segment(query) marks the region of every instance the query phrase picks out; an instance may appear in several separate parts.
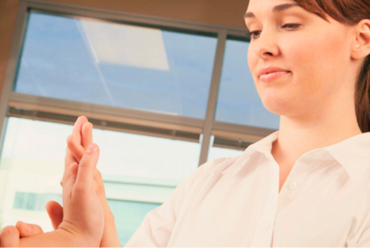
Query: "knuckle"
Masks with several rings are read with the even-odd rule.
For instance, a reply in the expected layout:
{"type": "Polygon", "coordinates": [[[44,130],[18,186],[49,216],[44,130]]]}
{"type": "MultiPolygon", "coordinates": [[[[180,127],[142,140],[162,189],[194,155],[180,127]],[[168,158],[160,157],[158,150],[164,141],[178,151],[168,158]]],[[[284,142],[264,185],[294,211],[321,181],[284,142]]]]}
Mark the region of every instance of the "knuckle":
{"type": "Polygon", "coordinates": [[[67,138],[67,144],[69,145],[73,144],[73,135],[69,135],[67,138]]]}
{"type": "Polygon", "coordinates": [[[69,180],[72,184],[73,183],[76,181],[76,176],[72,175],[69,180]]]}
{"type": "Polygon", "coordinates": [[[79,164],[79,168],[82,169],[80,168],[87,169],[90,167],[88,162],[85,160],[81,160],[79,164]]]}
{"type": "Polygon", "coordinates": [[[66,180],[64,181],[66,182],[63,182],[64,187],[66,184],[74,184],[76,180],[76,176],[72,175],[66,180]]]}
{"type": "Polygon", "coordinates": [[[88,130],[90,122],[86,122],[85,124],[84,122],[83,128],[82,126],[83,130],[87,131],[86,130],[87,128],[88,130]]]}
{"type": "Polygon", "coordinates": [[[102,174],[101,173],[97,168],[96,171],[99,178],[102,178],[102,174]]]}
{"type": "Polygon", "coordinates": [[[31,224],[30,226],[34,233],[43,233],[43,229],[39,226],[34,224],[31,224]]]}
{"type": "Polygon", "coordinates": [[[74,192],[78,194],[85,194],[87,192],[88,188],[88,186],[84,184],[80,183],[80,184],[75,185],[74,192]]]}
{"type": "Polygon", "coordinates": [[[102,186],[97,183],[95,185],[96,193],[99,195],[105,195],[105,193],[104,188],[100,187],[102,186]]]}

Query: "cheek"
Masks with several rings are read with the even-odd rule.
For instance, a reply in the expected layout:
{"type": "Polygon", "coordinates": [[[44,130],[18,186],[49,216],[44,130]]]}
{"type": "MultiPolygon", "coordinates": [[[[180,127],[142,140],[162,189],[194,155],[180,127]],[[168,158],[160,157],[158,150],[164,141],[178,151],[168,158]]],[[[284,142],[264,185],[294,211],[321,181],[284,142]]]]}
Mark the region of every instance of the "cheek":
{"type": "Polygon", "coordinates": [[[286,57],[293,70],[295,79],[293,87],[302,94],[308,96],[315,96],[319,97],[320,94],[326,94],[336,86],[338,82],[341,68],[343,68],[343,64],[346,56],[344,46],[345,41],[342,33],[328,32],[331,30],[327,30],[326,32],[312,34],[308,37],[315,37],[313,38],[299,39],[299,42],[295,40],[286,41],[285,45],[286,57]]]}
{"type": "Polygon", "coordinates": [[[257,80],[255,73],[257,68],[256,67],[258,63],[258,57],[256,53],[255,53],[253,49],[253,45],[251,43],[248,48],[248,54],[247,58],[248,62],[248,66],[254,82],[255,86],[256,87],[259,94],[260,94],[260,91],[257,82],[256,84],[257,80]]]}
{"type": "Polygon", "coordinates": [[[252,74],[252,76],[254,76],[253,74],[254,70],[255,72],[256,66],[258,59],[255,52],[253,50],[253,45],[250,44],[248,47],[248,51],[247,58],[248,64],[250,71],[252,74]]]}

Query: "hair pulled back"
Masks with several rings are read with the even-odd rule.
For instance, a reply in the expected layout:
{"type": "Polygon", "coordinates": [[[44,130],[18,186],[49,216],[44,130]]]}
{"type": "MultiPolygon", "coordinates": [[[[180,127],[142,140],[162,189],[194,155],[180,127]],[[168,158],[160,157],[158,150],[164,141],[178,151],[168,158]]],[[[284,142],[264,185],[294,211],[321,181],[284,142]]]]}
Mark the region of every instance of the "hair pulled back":
{"type": "MultiPolygon", "coordinates": [[[[354,25],[365,19],[370,19],[370,0],[295,0],[299,5],[308,11],[316,14],[324,19],[328,15],[339,22],[350,25],[354,25]]],[[[362,67],[357,79],[355,93],[355,105],[357,122],[362,132],[366,132],[370,131],[370,54],[365,59],[362,67]]]]}

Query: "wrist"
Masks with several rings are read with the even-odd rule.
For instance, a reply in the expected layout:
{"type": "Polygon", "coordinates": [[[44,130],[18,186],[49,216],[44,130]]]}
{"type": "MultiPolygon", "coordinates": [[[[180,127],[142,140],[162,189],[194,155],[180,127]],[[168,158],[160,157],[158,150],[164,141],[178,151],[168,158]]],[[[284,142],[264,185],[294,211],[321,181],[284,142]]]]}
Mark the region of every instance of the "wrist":
{"type": "Polygon", "coordinates": [[[62,228],[58,228],[57,230],[50,232],[39,234],[33,236],[21,238],[19,242],[19,247],[74,247],[81,246],[83,247],[92,246],[91,242],[89,242],[81,235],[72,231],[66,230],[62,228]]]}
{"type": "Polygon", "coordinates": [[[58,236],[57,237],[62,239],[69,240],[71,244],[67,246],[75,246],[94,247],[98,247],[99,245],[99,241],[91,240],[87,235],[83,233],[77,228],[73,225],[66,223],[66,221],[62,221],[64,222],[53,232],[56,232],[58,236]]]}

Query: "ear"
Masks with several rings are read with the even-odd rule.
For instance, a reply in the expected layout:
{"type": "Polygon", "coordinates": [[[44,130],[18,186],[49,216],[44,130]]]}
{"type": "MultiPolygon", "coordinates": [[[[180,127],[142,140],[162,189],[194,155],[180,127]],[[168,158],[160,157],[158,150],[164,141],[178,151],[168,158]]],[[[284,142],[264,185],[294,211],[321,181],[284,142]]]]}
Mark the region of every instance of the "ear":
{"type": "Polygon", "coordinates": [[[351,56],[354,59],[362,59],[366,57],[370,54],[370,19],[364,19],[359,22],[359,23],[355,25],[354,29],[355,33],[355,37],[354,41],[352,45],[351,56]]]}

